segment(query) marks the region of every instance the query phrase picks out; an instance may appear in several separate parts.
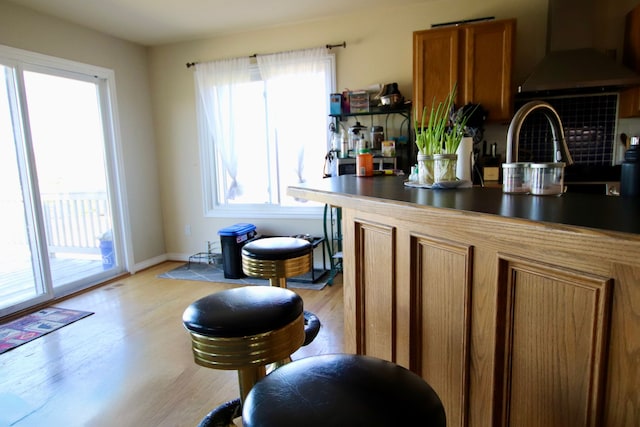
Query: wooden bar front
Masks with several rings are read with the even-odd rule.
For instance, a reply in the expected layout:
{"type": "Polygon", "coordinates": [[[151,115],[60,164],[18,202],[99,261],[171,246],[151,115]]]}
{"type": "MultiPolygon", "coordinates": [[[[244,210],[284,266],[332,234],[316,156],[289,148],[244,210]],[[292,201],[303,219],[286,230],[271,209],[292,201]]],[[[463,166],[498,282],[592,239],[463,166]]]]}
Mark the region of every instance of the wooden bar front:
{"type": "MultiPolygon", "coordinates": [[[[360,193],[344,180],[289,188],[290,195],[342,207],[343,220],[345,351],[380,357],[400,364],[423,376],[444,400],[448,426],[640,426],[640,235],[494,214],[474,210],[468,199],[455,201],[469,209],[444,208],[434,201],[420,202],[419,192],[385,195],[369,187],[377,182],[359,183],[360,193]]],[[[456,190],[455,198],[479,198],[478,190],[456,190]]],[[[557,205],[567,209],[586,200],[567,197],[557,205]]],[[[559,221],[569,222],[560,211],[559,221]]]]}

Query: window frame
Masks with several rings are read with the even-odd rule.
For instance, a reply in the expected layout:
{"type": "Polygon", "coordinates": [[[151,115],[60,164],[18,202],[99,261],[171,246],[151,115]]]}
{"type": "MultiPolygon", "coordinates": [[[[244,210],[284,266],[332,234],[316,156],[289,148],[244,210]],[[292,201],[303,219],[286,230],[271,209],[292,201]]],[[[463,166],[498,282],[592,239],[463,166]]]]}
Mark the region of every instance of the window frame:
{"type": "MultiPolygon", "coordinates": [[[[199,130],[198,134],[200,149],[200,157],[204,216],[216,218],[248,218],[252,219],[269,218],[313,219],[322,218],[324,205],[316,202],[306,202],[310,206],[284,206],[280,204],[226,204],[218,202],[220,187],[217,181],[219,164],[215,145],[209,133],[203,128],[205,120],[198,119],[199,130]]],[[[335,55],[330,53],[325,59],[328,63],[327,68],[330,75],[326,77],[328,85],[328,92],[326,96],[326,112],[325,116],[327,133],[325,137],[325,149],[328,153],[330,146],[329,128],[331,121],[329,103],[329,94],[335,92],[336,79],[335,55]]],[[[255,73],[252,69],[252,75],[259,77],[258,65],[252,63],[252,68],[255,67],[255,73]]],[[[198,102],[196,114],[200,117],[202,113],[198,102]]],[[[318,178],[322,178],[319,173],[318,178]]],[[[290,197],[285,195],[281,197],[290,197]]]]}

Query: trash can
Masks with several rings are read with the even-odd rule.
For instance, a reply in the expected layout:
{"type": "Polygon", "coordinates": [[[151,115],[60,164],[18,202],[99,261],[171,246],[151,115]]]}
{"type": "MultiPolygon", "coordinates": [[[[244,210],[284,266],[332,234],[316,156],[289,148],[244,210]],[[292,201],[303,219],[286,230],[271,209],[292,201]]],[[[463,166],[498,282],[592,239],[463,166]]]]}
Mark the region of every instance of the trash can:
{"type": "Polygon", "coordinates": [[[113,249],[113,234],[111,230],[107,230],[107,231],[98,236],[99,244],[99,248],[101,253],[103,268],[104,270],[108,270],[114,268],[115,264],[115,255],[113,249]]]}
{"type": "Polygon", "coordinates": [[[224,278],[237,279],[242,278],[247,276],[243,273],[242,264],[242,247],[256,236],[256,229],[255,225],[247,223],[239,223],[219,230],[218,233],[220,235],[223,263],[224,278]]]}

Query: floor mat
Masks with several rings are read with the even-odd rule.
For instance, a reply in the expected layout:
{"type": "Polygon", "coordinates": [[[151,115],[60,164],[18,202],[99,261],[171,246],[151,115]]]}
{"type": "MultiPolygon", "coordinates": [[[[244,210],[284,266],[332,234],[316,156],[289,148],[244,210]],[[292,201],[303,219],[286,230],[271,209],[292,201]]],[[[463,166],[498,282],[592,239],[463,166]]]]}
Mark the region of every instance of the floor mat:
{"type": "MultiPolygon", "coordinates": [[[[225,283],[232,283],[240,285],[269,285],[269,280],[248,277],[236,279],[225,278],[223,269],[218,264],[198,263],[186,264],[164,273],[157,276],[161,278],[185,280],[202,281],[225,283]]],[[[287,279],[287,288],[293,288],[319,290],[323,289],[327,284],[327,272],[315,268],[313,279],[310,273],[292,278],[287,279]]]]}
{"type": "Polygon", "coordinates": [[[54,307],[49,307],[0,325],[0,354],[68,325],[76,321],[95,313],[92,312],[80,311],[54,307]]]}

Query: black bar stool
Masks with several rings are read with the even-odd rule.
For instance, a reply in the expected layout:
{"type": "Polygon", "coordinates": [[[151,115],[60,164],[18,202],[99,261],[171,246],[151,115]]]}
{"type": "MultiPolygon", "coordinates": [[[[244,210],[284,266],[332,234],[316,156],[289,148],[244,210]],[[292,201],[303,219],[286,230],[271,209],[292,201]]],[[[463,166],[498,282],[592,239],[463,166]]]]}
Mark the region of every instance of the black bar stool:
{"type": "Polygon", "coordinates": [[[244,273],[248,276],[268,279],[271,285],[284,288],[288,287],[285,279],[309,272],[312,267],[311,263],[313,247],[311,243],[305,239],[293,237],[266,237],[249,242],[242,247],[242,266],[244,273]]]}
{"type": "MultiPolygon", "coordinates": [[[[261,239],[254,240],[244,245],[241,252],[243,272],[248,276],[268,279],[271,286],[285,288],[287,287],[287,278],[293,277],[307,273],[312,270],[312,255],[313,247],[311,243],[305,239],[294,237],[266,237],[261,239]]],[[[303,345],[309,344],[317,335],[321,325],[320,321],[315,314],[305,310],[304,314],[307,333],[303,345]]]]}
{"type": "Polygon", "coordinates": [[[418,425],[428,427],[446,427],[445,411],[439,396],[421,377],[405,368],[391,362],[368,356],[345,354],[331,354],[308,357],[294,361],[274,371],[256,383],[244,401],[242,412],[243,427],[339,427],[343,426],[358,427],[379,427],[418,425]]]}
{"type": "Polygon", "coordinates": [[[266,286],[248,286],[221,291],[204,297],[190,304],[183,314],[183,324],[192,337],[192,349],[195,361],[199,365],[210,368],[226,370],[237,370],[240,390],[240,400],[244,400],[249,391],[258,380],[266,375],[267,365],[285,360],[290,360],[290,356],[304,343],[305,335],[303,301],[299,295],[288,289],[266,286]]]}

